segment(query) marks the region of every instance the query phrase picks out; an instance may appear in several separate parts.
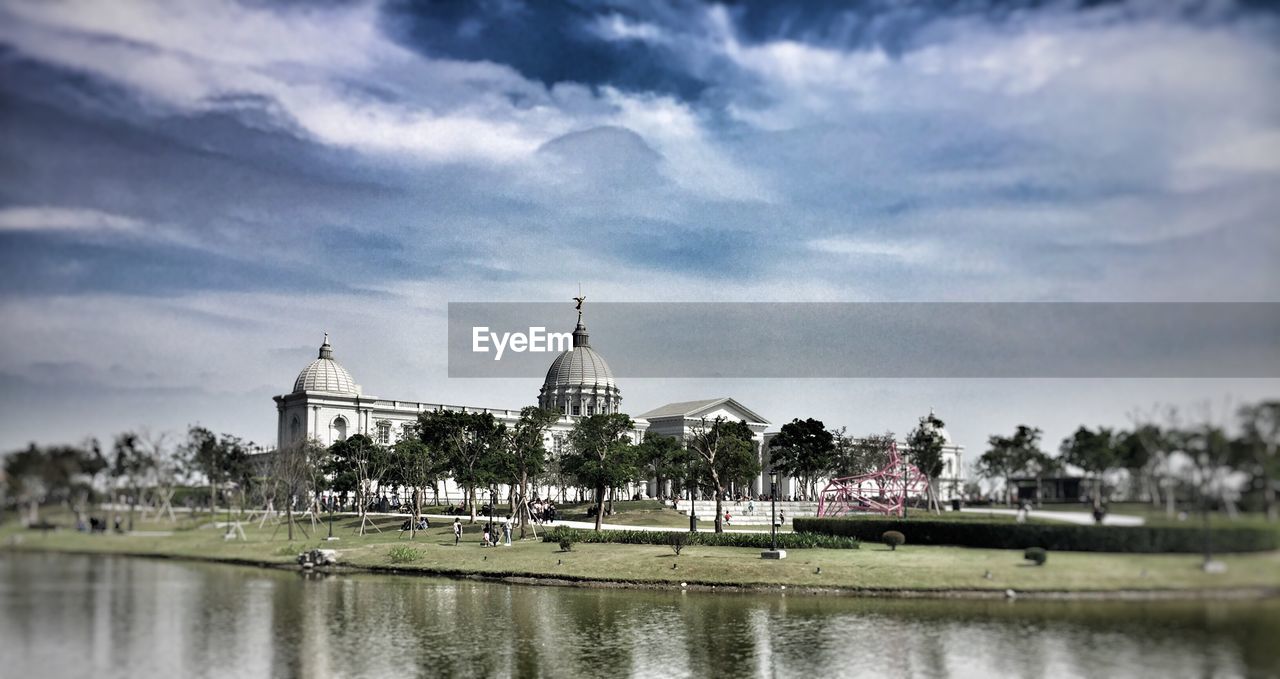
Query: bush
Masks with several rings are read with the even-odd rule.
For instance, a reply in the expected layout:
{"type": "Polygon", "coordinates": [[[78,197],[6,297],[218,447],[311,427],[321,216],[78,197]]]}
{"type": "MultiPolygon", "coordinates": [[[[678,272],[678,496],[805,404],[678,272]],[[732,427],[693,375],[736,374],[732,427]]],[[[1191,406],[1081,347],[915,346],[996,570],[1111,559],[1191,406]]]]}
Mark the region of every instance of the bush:
{"type": "Polygon", "coordinates": [[[574,542],[578,541],[571,529],[561,529],[564,527],[558,527],[545,534],[544,541],[557,541],[561,551],[566,552],[571,551],[574,542]],[[557,534],[553,537],[553,533],[557,534]]]}
{"type": "Polygon", "coordinates": [[[680,532],[669,533],[669,543],[676,556],[679,556],[682,550],[688,541],[688,533],[680,532]]]}
{"type": "MultiPolygon", "coordinates": [[[[690,545],[720,547],[746,547],[766,550],[771,546],[769,533],[762,533],[666,532],[638,530],[607,530],[598,532],[559,526],[544,534],[544,542],[561,542],[563,548],[564,540],[579,543],[601,543],[671,545],[672,534],[684,535],[684,546],[690,545]]],[[[780,533],[776,536],[778,547],[784,549],[818,548],[839,549],[858,549],[860,540],[851,537],[816,534],[780,533]]]]}
{"type": "Polygon", "coordinates": [[[388,556],[391,563],[409,563],[415,561],[421,557],[423,553],[419,550],[405,545],[398,545],[391,548],[388,552],[388,556]]]}
{"type": "MultiPolygon", "coordinates": [[[[850,537],[868,541],[880,538],[886,530],[911,533],[913,545],[948,545],[1000,549],[1024,549],[1029,546],[1038,546],[1049,550],[1072,551],[1147,553],[1200,553],[1203,549],[1204,535],[1201,528],[1193,526],[1105,526],[1058,523],[1013,523],[990,521],[955,521],[885,517],[797,518],[793,525],[798,534],[850,537]]],[[[1214,527],[1210,536],[1213,551],[1219,553],[1272,551],[1280,548],[1280,530],[1263,526],[1240,526],[1214,527]]]]}
{"type": "Polygon", "coordinates": [[[892,530],[883,532],[881,537],[882,541],[891,548],[891,551],[896,551],[896,547],[905,544],[905,536],[902,532],[892,530]]]}
{"type": "Polygon", "coordinates": [[[1047,550],[1040,547],[1030,547],[1025,550],[1024,555],[1024,559],[1034,562],[1036,566],[1042,566],[1047,560],[1047,550]]]}

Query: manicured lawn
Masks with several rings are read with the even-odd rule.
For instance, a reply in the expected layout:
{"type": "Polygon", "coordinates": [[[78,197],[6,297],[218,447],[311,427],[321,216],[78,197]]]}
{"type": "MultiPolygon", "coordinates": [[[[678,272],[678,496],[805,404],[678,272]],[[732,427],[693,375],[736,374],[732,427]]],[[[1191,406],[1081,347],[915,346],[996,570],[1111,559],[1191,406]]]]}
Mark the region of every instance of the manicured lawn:
{"type": "MultiPolygon", "coordinates": [[[[249,541],[223,541],[222,529],[207,525],[207,514],[195,520],[186,520],[170,535],[90,535],[63,529],[47,533],[20,529],[11,521],[0,529],[0,542],[7,549],[41,549],[182,556],[290,564],[300,550],[318,546],[337,549],[345,564],[455,574],[550,576],[637,582],[807,586],[886,589],[1103,590],[1134,589],[1213,588],[1280,585],[1280,552],[1222,557],[1229,572],[1216,575],[1202,573],[1195,555],[1145,555],[1051,552],[1045,567],[1027,566],[1020,551],[914,546],[908,544],[893,552],[879,544],[864,544],[860,550],[793,550],[785,561],[763,561],[756,549],[687,547],[679,558],[666,546],[603,544],[581,544],[564,553],[555,545],[531,539],[509,548],[480,548],[480,523],[465,526],[464,544],[456,548],[448,525],[443,520],[411,542],[407,534],[399,536],[399,518],[379,521],[385,532],[354,536],[355,518],[343,515],[334,526],[340,541],[322,542],[327,527],[322,523],[309,539],[286,540],[283,527],[272,536],[275,526],[244,525],[249,541]],[[396,545],[411,545],[419,552],[407,563],[392,563],[389,552],[396,545]]],[[[173,531],[169,523],[139,523],[139,530],[173,531]]]]}

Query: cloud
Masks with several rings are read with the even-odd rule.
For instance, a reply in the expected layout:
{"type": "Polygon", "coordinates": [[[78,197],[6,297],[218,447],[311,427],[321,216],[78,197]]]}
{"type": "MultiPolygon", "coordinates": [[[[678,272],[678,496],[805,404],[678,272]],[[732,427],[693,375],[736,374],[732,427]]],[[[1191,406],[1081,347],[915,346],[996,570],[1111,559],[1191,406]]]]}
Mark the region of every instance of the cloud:
{"type": "Polygon", "coordinates": [[[139,234],[145,225],[139,220],[90,209],[40,206],[38,207],[10,207],[0,208],[0,231],[65,232],[116,232],[126,234],[139,234]]]}

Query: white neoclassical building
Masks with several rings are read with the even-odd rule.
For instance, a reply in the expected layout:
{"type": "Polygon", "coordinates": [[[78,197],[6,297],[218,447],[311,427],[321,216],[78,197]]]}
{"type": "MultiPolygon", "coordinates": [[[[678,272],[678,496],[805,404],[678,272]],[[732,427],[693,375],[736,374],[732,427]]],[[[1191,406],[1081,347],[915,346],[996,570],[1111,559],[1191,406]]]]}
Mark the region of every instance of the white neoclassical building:
{"type": "MultiPolygon", "coordinates": [[[[366,394],[350,373],[337,359],[327,333],[316,358],[297,375],[291,393],[275,396],[278,423],[277,446],[281,448],[309,438],[326,447],[353,434],[364,434],[382,444],[394,444],[422,413],[440,410],[489,413],[509,427],[519,420],[520,410],[399,400],[366,394]]],[[[536,400],[538,406],[562,413],[547,434],[547,449],[561,451],[566,437],[578,417],[621,412],[622,394],[604,357],[593,347],[579,309],[578,322],[572,334],[573,346],[557,356],[551,363],[536,400]]],[[[669,403],[633,418],[632,441],[639,443],[647,431],[684,440],[698,427],[717,418],[744,422],[752,432],[762,469],[768,470],[769,421],[731,397],[669,403]]],[[[962,448],[953,444],[944,430],[948,445],[944,478],[940,495],[944,500],[958,495],[962,484],[961,463],[962,448]]],[[[741,491],[751,493],[768,493],[767,470],[741,491]]],[[[780,495],[795,495],[800,493],[794,480],[782,479],[779,490],[780,495]]],[[[652,496],[670,494],[670,485],[660,488],[652,481],[645,490],[652,496]]],[[[448,483],[444,489],[450,497],[458,497],[458,490],[448,483]]]]}

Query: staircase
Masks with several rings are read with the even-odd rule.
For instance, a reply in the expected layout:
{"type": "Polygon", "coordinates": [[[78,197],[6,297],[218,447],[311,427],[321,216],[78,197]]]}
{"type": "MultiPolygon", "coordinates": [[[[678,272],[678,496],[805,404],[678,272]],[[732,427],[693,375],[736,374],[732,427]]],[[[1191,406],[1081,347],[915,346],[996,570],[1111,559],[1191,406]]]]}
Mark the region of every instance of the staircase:
{"type": "MultiPolygon", "coordinates": [[[[729,512],[731,517],[730,526],[769,526],[771,503],[767,501],[754,501],[753,503],[732,501],[724,501],[720,510],[729,512]],[[754,511],[749,513],[748,508],[750,504],[754,504],[754,511]]],[[[811,517],[817,515],[818,503],[793,501],[789,502],[776,502],[777,511],[784,516],[788,525],[794,517],[811,517]]],[[[714,522],[716,510],[714,501],[700,500],[693,503],[695,513],[700,522],[714,522]]],[[[689,503],[686,499],[679,502],[679,511],[687,515],[689,503]]]]}

